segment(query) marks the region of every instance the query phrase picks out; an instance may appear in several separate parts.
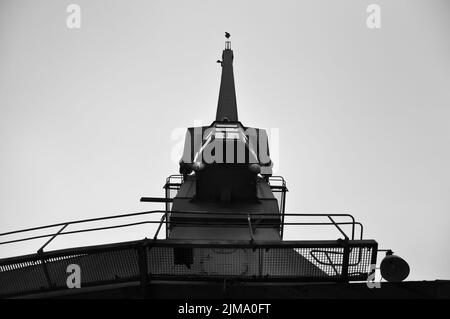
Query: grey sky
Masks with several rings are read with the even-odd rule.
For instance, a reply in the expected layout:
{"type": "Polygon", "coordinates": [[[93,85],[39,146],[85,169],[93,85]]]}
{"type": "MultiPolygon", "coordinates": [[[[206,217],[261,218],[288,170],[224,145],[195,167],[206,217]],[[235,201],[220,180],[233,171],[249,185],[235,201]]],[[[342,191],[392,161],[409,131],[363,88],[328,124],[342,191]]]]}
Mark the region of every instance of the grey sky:
{"type": "MultiPolygon", "coordinates": [[[[365,237],[376,239],[382,248],[391,248],[411,264],[411,279],[450,279],[449,233],[450,219],[450,35],[450,3],[445,0],[399,1],[145,1],[44,1],[0,0],[0,232],[76,219],[162,208],[159,204],[138,203],[140,195],[161,196],[165,177],[178,171],[170,157],[177,140],[170,139],[175,128],[191,126],[198,120],[207,125],[215,118],[221,68],[215,61],[220,57],[226,31],[231,32],[239,116],[244,125],[279,129],[279,172],[288,182],[287,212],[349,212],[365,225],[365,237]],[[81,30],[66,29],[66,7],[71,3],[80,4],[82,11],[81,30]],[[366,27],[366,8],[371,2],[381,5],[382,29],[371,30],[366,27]]],[[[60,239],[49,248],[142,238],[151,231],[146,227],[84,237],[76,236],[60,239]]],[[[21,245],[0,246],[0,258],[36,250],[43,241],[21,245]]],[[[289,238],[317,237],[319,233],[288,231],[289,238]]]]}

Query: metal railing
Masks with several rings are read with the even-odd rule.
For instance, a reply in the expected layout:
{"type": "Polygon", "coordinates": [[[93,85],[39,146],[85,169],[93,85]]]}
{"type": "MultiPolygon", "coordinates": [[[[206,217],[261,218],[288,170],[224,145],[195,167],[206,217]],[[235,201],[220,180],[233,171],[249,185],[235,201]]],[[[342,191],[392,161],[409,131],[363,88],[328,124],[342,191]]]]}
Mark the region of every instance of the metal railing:
{"type": "Polygon", "coordinates": [[[281,216],[281,218],[280,237],[283,238],[284,234],[284,228],[285,210],[286,194],[287,190],[286,183],[283,177],[281,176],[271,176],[269,179],[269,185],[272,191],[278,202],[279,208],[279,212],[281,216]]]}
{"type": "MultiPolygon", "coordinates": [[[[287,191],[286,184],[283,178],[278,176],[273,177],[268,181],[272,191],[278,194],[279,211],[274,213],[244,212],[172,211],[171,206],[172,199],[183,183],[183,175],[170,175],[164,186],[166,198],[145,198],[149,201],[165,202],[166,210],[154,210],[64,222],[0,233],[0,246],[4,245],[41,239],[49,239],[37,250],[37,254],[0,259],[0,274],[5,291],[12,294],[27,291],[35,291],[38,284],[42,288],[42,279],[46,282],[44,289],[55,289],[55,267],[60,270],[60,265],[76,260],[80,262],[93,263],[89,258],[100,254],[107,260],[102,263],[110,263],[113,270],[117,272],[114,276],[126,276],[126,280],[147,278],[186,279],[206,280],[229,278],[240,280],[339,281],[355,281],[366,280],[371,265],[376,262],[377,246],[376,242],[363,240],[363,225],[350,214],[304,213],[285,213],[285,195],[287,191]],[[147,239],[137,244],[123,243],[65,249],[57,251],[44,252],[45,248],[56,239],[66,235],[132,227],[146,224],[154,224],[156,229],[152,240],[147,239]],[[236,242],[231,241],[213,242],[198,240],[159,240],[159,235],[164,226],[167,239],[174,224],[178,226],[217,227],[242,227],[248,230],[249,240],[236,242]],[[278,229],[282,240],[285,226],[325,226],[335,228],[342,237],[333,241],[268,241],[255,240],[256,229],[270,227],[278,229]],[[209,267],[220,268],[206,272],[196,262],[206,256],[215,256],[217,262],[209,267]],[[252,269],[252,273],[235,273],[233,264],[245,264],[252,269]],[[34,278],[30,277],[30,285],[22,279],[37,271],[42,271],[42,275],[36,284],[34,278]],[[113,225],[97,227],[90,227],[91,222],[121,221],[113,225]],[[146,220],[124,223],[122,219],[143,216],[146,220]],[[184,263],[192,263],[197,272],[177,267],[184,263]],[[352,231],[348,234],[344,231],[343,226],[350,226],[352,231]],[[273,223],[261,223],[262,218],[269,218],[273,223]],[[73,225],[82,225],[81,229],[69,230],[73,225]],[[48,231],[43,234],[29,235],[35,231],[48,231]],[[310,221],[316,218],[326,218],[326,221],[310,221]],[[127,263],[121,268],[114,264],[127,263]],[[4,239],[9,236],[15,236],[19,238],[4,239]],[[190,218],[178,218],[186,214],[190,218]],[[297,221],[304,217],[309,221],[297,221]],[[225,222],[221,215],[228,217],[225,222]],[[49,230],[57,227],[56,231],[49,230]],[[296,221],[287,221],[291,218],[296,221]],[[283,261],[279,258],[288,258],[283,261]]],[[[98,280],[87,284],[112,281],[109,275],[97,274],[98,280]]],[[[90,264],[93,272],[97,271],[94,264],[90,264]]]]}
{"type": "MultiPolygon", "coordinates": [[[[172,213],[204,216],[208,215],[212,215],[216,217],[222,215],[240,217],[238,221],[231,224],[222,222],[212,223],[205,223],[194,219],[177,222],[178,225],[203,227],[238,227],[236,226],[248,227],[250,235],[258,227],[268,227],[260,224],[254,223],[254,215],[261,215],[258,213],[242,212],[238,213],[234,212],[218,212],[196,211],[174,211],[168,212],[163,209],[109,216],[71,221],[36,227],[0,233],[0,238],[12,235],[28,233],[34,231],[59,227],[57,231],[44,234],[0,241],[0,245],[4,245],[14,243],[46,238],[51,238],[37,250],[42,252],[47,245],[58,237],[71,234],[81,233],[129,227],[146,224],[157,224],[157,229],[152,239],[157,239],[163,225],[167,225],[171,223],[168,217],[172,213]],[[153,215],[156,214],[161,214],[160,220],[147,220],[130,223],[125,223],[108,226],[87,228],[68,231],[67,228],[72,225],[83,224],[94,222],[117,219],[135,216],[153,215]]],[[[353,216],[348,214],[284,213],[288,217],[327,217],[331,222],[284,222],[284,226],[333,226],[341,233],[344,239],[349,240],[354,240],[356,233],[356,227],[359,227],[359,239],[363,239],[363,225],[355,220],[353,216]],[[351,233],[349,237],[339,225],[351,225],[351,233]],[[335,217],[345,217],[348,221],[335,221],[335,217]]],[[[266,212],[263,216],[280,216],[277,213],[271,214],[266,212]]]]}
{"type": "Polygon", "coordinates": [[[143,288],[153,280],[185,280],[229,281],[290,282],[342,282],[367,280],[371,265],[376,263],[377,242],[370,240],[304,241],[264,242],[227,241],[221,242],[174,240],[145,240],[97,246],[74,248],[17,257],[0,260],[0,296],[16,296],[49,291],[66,290],[67,266],[75,263],[82,269],[81,288],[121,282],[139,282],[143,288]],[[311,257],[311,252],[319,249],[335,256],[335,263],[317,264],[311,257]],[[355,253],[360,253],[362,257],[360,264],[355,265],[351,261],[355,253]]]}
{"type": "MultiPolygon", "coordinates": [[[[286,186],[286,182],[282,176],[270,176],[268,181],[270,188],[278,202],[279,212],[281,218],[280,227],[280,236],[283,240],[284,232],[285,206],[286,200],[286,193],[288,190],[286,186]]],[[[184,180],[183,175],[179,174],[174,174],[167,177],[165,185],[163,187],[165,190],[165,199],[166,211],[171,211],[171,204],[176,193],[180,188],[184,180]]],[[[169,224],[166,224],[166,235],[170,232],[169,224]]],[[[170,219],[170,215],[166,216],[168,222],[170,219]]],[[[161,198],[157,200],[161,202],[161,198]]]]}

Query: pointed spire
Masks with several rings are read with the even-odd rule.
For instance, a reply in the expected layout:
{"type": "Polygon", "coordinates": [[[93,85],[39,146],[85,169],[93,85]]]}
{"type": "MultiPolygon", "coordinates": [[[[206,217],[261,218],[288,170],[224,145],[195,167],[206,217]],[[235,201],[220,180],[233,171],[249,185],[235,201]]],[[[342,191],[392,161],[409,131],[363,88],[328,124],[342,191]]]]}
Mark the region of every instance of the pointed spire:
{"type": "MultiPolygon", "coordinates": [[[[235,88],[233,70],[233,52],[231,49],[231,42],[227,40],[225,43],[225,48],[223,51],[221,64],[222,68],[222,73],[216,117],[216,121],[238,121],[237,106],[235,88]]],[[[226,32],[226,38],[228,39],[230,35],[226,32]]]]}

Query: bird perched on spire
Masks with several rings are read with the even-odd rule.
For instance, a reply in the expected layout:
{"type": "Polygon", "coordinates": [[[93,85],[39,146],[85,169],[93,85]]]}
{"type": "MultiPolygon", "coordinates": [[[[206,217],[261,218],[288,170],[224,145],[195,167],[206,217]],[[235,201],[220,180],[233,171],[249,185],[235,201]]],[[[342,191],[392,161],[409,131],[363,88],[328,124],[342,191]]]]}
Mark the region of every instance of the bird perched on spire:
{"type": "Polygon", "coordinates": [[[226,32],[225,31],[225,36],[228,40],[230,37],[230,33],[226,32]]]}

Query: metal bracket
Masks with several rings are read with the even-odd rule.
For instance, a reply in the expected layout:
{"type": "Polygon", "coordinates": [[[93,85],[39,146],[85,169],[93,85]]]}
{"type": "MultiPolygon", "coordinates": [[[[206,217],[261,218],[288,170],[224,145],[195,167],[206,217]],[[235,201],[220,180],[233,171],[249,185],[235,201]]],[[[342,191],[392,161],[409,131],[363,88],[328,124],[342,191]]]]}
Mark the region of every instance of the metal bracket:
{"type": "Polygon", "coordinates": [[[37,252],[39,253],[43,253],[43,249],[55,238],[68,226],[68,223],[67,223],[65,224],[64,224],[62,228],[49,239],[41,248],[39,248],[37,252]]]}

